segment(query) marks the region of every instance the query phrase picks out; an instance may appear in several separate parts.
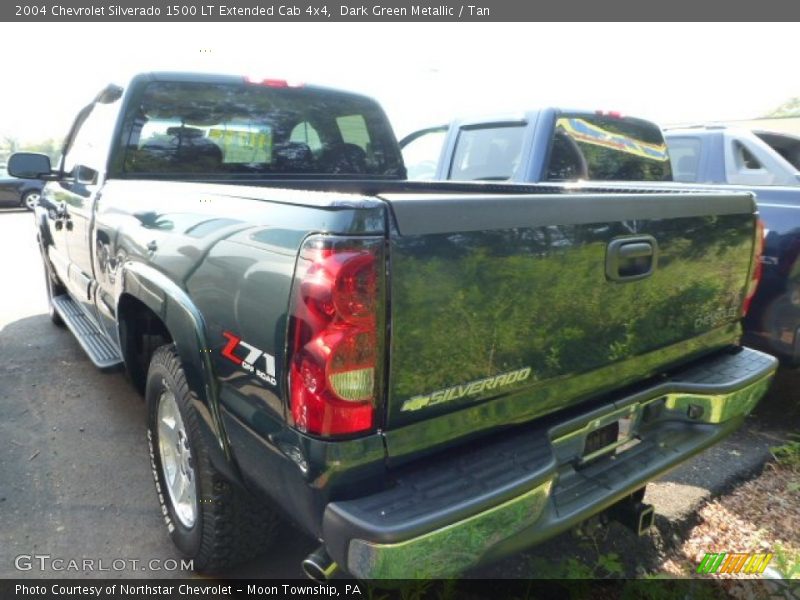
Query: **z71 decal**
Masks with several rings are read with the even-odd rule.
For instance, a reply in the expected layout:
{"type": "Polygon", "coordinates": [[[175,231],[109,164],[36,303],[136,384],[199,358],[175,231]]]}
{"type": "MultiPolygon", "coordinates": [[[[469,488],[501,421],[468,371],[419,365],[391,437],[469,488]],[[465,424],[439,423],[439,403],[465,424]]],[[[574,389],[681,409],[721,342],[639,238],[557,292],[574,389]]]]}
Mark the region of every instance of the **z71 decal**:
{"type": "Polygon", "coordinates": [[[254,374],[264,381],[274,386],[276,383],[275,360],[273,356],[241,340],[238,336],[226,331],[222,334],[229,341],[221,352],[222,356],[240,366],[246,371],[254,374]],[[234,354],[239,347],[243,348],[247,351],[247,355],[243,358],[234,354]],[[259,361],[260,365],[256,366],[259,361]]]}

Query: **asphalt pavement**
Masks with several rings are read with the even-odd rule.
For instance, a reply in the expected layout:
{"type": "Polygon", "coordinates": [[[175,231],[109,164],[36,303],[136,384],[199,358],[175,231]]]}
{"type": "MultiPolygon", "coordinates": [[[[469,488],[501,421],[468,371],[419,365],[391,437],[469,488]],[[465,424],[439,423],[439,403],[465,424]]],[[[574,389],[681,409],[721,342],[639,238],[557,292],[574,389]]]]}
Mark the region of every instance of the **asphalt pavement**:
{"type": "MultiPolygon", "coordinates": [[[[0,208],[0,419],[0,577],[186,577],[192,574],[181,567],[181,558],[169,539],[158,508],[147,451],[143,401],[120,373],[103,373],[96,370],[68,331],[52,325],[46,311],[44,279],[30,212],[0,208]]],[[[617,551],[630,575],[657,563],[660,549],[679,538],[700,501],[757,472],[769,456],[769,448],[781,442],[800,422],[800,372],[782,371],[773,389],[738,433],[649,486],[646,500],[656,505],[658,532],[642,538],[615,524],[590,545],[570,532],[524,553],[467,573],[472,577],[535,577],[538,562],[597,552],[617,551]]],[[[287,523],[273,546],[260,557],[224,575],[230,577],[286,578],[301,577],[300,562],[317,543],[287,523]]]]}

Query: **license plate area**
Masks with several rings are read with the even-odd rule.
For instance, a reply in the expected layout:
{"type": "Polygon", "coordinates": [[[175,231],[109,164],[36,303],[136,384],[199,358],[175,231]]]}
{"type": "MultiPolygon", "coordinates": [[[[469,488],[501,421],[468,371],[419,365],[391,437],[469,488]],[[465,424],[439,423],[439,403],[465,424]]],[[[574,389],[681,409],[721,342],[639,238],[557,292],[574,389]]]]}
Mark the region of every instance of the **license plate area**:
{"type": "Polygon", "coordinates": [[[584,457],[594,454],[609,447],[617,441],[619,437],[620,428],[619,419],[589,433],[586,439],[584,447],[584,457]]]}
{"type": "Polygon", "coordinates": [[[636,421],[636,414],[629,414],[621,418],[612,421],[588,433],[585,439],[583,453],[578,462],[578,467],[610,454],[619,454],[638,444],[640,440],[634,435],[634,428],[636,421]]]}

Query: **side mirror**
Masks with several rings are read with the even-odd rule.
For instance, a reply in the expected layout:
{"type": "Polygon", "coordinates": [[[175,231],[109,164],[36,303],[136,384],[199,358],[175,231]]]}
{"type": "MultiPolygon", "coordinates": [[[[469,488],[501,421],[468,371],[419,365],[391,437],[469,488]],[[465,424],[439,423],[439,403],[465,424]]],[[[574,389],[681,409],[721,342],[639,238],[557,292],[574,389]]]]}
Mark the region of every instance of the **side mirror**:
{"type": "Polygon", "coordinates": [[[95,170],[78,164],[73,171],[74,180],[78,183],[86,185],[92,185],[97,183],[98,174],[95,170]]]}
{"type": "Polygon", "coordinates": [[[7,169],[9,174],[15,177],[29,179],[52,179],[52,172],[50,160],[47,155],[38,153],[19,152],[11,155],[9,159],[7,169]]]}

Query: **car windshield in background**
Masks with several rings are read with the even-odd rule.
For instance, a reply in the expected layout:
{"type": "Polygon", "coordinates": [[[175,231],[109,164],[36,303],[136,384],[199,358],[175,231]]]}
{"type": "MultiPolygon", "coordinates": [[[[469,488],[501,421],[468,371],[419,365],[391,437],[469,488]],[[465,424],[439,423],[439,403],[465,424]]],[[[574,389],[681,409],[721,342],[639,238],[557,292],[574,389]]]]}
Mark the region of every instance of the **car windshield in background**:
{"type": "Polygon", "coordinates": [[[234,176],[238,175],[299,176],[403,177],[403,165],[393,134],[381,109],[374,102],[362,97],[315,88],[264,85],[173,82],[154,82],[147,85],[131,113],[126,115],[123,140],[124,154],[122,169],[125,174],[175,177],[234,176]]]}
{"type": "Polygon", "coordinates": [[[488,127],[463,128],[459,134],[450,170],[449,179],[456,180],[507,180],[513,175],[520,162],[525,127],[522,123],[518,125],[500,125],[488,127]]]}
{"type": "Polygon", "coordinates": [[[572,116],[564,115],[557,120],[555,133],[551,148],[545,179],[551,181],[571,181],[582,180],[605,181],[670,181],[672,176],[668,152],[660,129],[652,123],[637,119],[598,115],[581,114],[572,116]]]}

